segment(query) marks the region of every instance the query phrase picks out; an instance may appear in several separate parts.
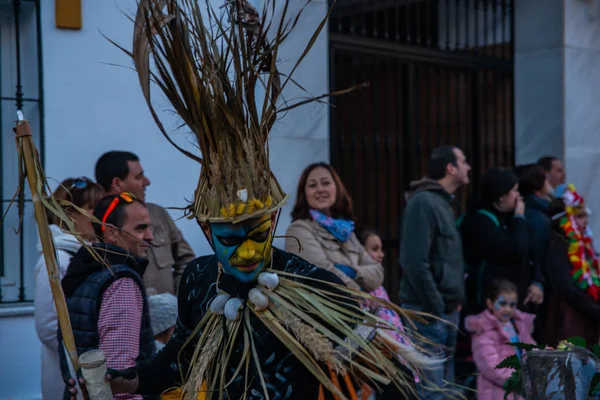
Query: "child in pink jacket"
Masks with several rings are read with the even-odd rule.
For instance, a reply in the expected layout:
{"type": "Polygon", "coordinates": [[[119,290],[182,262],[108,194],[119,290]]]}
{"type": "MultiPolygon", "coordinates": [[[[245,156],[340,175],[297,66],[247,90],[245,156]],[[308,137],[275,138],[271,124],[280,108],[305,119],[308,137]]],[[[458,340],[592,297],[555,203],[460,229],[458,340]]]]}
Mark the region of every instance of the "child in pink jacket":
{"type": "MultiPolygon", "coordinates": [[[[494,369],[498,364],[508,356],[516,354],[520,359],[522,355],[521,350],[507,344],[519,342],[532,344],[536,344],[532,337],[534,315],[517,310],[518,299],[517,288],[513,283],[507,280],[495,280],[486,299],[487,310],[477,315],[468,316],[465,320],[465,327],[472,335],[472,349],[473,357],[479,373],[477,380],[477,399],[486,400],[504,400],[504,394],[503,384],[509,378],[513,371],[512,369],[494,369]]],[[[520,399],[520,397],[510,395],[510,399],[520,399]]]]}

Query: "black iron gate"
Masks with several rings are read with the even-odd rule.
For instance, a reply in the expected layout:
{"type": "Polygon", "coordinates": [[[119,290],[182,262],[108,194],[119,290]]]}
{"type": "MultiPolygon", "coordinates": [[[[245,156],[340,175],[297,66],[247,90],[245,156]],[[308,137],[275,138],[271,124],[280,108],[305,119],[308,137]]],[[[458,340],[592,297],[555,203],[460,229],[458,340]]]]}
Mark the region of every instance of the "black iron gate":
{"type": "MultiPolygon", "coordinates": [[[[464,150],[473,169],[472,181],[477,182],[482,172],[491,166],[512,166],[514,161],[513,86],[513,1],[508,0],[337,0],[330,21],[330,90],[339,90],[361,82],[369,82],[368,88],[332,100],[331,115],[331,162],[339,172],[354,200],[358,226],[375,228],[382,234],[386,251],[386,285],[392,299],[396,301],[400,272],[397,262],[401,216],[409,183],[425,175],[427,160],[432,149],[442,144],[456,144],[464,150]]],[[[463,200],[470,187],[458,194],[463,200]]]]}

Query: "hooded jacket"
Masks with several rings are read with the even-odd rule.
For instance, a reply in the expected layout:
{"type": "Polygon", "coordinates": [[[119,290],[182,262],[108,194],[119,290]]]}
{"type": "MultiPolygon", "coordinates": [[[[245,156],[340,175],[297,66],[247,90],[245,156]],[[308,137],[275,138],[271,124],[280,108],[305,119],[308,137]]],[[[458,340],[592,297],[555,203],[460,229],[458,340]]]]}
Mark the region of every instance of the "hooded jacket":
{"type": "MultiPolygon", "coordinates": [[[[465,319],[465,329],[472,334],[472,347],[473,357],[479,373],[477,380],[477,398],[483,400],[504,400],[504,391],[502,386],[512,373],[513,369],[496,369],[497,365],[507,357],[516,354],[515,348],[509,345],[511,338],[504,330],[502,324],[488,309],[479,314],[470,316],[465,319]]],[[[534,315],[515,310],[513,322],[519,335],[519,339],[521,343],[535,344],[531,334],[533,329],[534,315]]],[[[521,397],[509,396],[510,400],[521,397]]]]}
{"type": "Polygon", "coordinates": [[[400,247],[400,265],[404,272],[400,287],[400,296],[403,302],[419,306],[425,311],[438,315],[455,311],[464,300],[463,260],[461,239],[456,227],[454,211],[452,205],[453,196],[445,191],[437,181],[425,179],[411,184],[411,194],[404,213],[400,247]]]}
{"type": "MultiPolygon", "coordinates": [[[[37,335],[42,344],[42,398],[47,399],[61,399],[64,387],[60,372],[57,337],[58,319],[50,287],[48,274],[44,257],[42,251],[41,242],[37,242],[37,249],[39,256],[34,272],[35,279],[34,318],[37,335]]],[[[72,257],[79,249],[81,245],[75,237],[62,231],[58,226],[53,224],[50,229],[55,245],[60,279],[64,277],[72,257]]]]}

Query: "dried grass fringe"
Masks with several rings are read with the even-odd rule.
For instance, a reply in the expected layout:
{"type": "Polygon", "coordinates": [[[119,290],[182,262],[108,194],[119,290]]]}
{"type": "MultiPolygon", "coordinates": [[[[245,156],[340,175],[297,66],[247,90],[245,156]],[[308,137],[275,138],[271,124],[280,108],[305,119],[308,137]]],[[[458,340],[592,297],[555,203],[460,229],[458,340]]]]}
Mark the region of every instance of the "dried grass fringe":
{"type": "Polygon", "coordinates": [[[346,369],[342,363],[330,340],[324,335],[315,330],[314,328],[300,320],[297,316],[282,308],[280,311],[283,317],[282,320],[283,325],[291,331],[297,339],[311,354],[317,361],[328,363],[333,370],[337,373],[346,374],[346,369]]]}
{"type": "Polygon", "coordinates": [[[217,322],[216,327],[210,332],[205,345],[200,351],[197,359],[192,361],[190,372],[187,379],[182,388],[182,396],[184,400],[196,400],[202,389],[202,384],[207,380],[206,374],[216,357],[223,340],[223,331],[222,324],[217,322]]]}

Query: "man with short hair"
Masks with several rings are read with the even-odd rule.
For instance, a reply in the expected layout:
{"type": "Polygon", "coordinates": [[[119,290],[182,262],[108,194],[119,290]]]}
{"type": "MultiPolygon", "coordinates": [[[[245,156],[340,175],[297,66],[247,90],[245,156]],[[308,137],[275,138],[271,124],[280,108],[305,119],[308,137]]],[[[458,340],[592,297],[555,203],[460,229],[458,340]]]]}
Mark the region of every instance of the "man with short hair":
{"type": "MultiPolygon", "coordinates": [[[[181,276],[187,264],[195,258],[193,251],[184,238],[166,209],[155,204],[146,203],[153,229],[154,242],[148,253],[148,259],[149,263],[143,278],[146,287],[156,289],[157,293],[167,293],[176,294],[181,276]]],[[[145,202],[145,195],[146,187],[150,185],[150,181],[145,175],[138,156],[130,152],[122,151],[111,151],[102,155],[97,161],[95,171],[96,180],[106,190],[107,194],[117,194],[125,191],[133,193],[140,200],[145,202]]]]}
{"type": "MultiPolygon", "coordinates": [[[[554,191],[561,185],[565,184],[566,176],[564,166],[562,162],[558,157],[552,156],[547,156],[540,158],[537,162],[537,164],[540,165],[546,174],[548,180],[554,191]]],[[[552,193],[553,196],[556,196],[556,193],[552,193]]]]}
{"type": "MultiPolygon", "coordinates": [[[[99,202],[93,213],[96,220],[102,223],[93,222],[94,230],[101,243],[91,246],[83,246],[72,259],[67,273],[62,282],[78,355],[93,349],[103,350],[106,356],[107,367],[116,369],[133,367],[138,362],[150,359],[155,353],[154,336],[152,331],[146,294],[141,277],[148,263],[146,258],[153,238],[150,226],[150,214],[143,202],[137,199],[130,192],[106,197],[99,202]]],[[[64,352],[60,350],[61,368],[66,380],[69,375],[64,352]]],[[[128,396],[119,399],[142,399],[139,395],[128,396]]],[[[70,393],[65,390],[65,398],[70,398],[70,393]]],[[[60,333],[59,342],[62,347],[60,333]]]]}
{"type": "MultiPolygon", "coordinates": [[[[461,239],[456,227],[456,218],[452,207],[453,195],[460,187],[468,184],[470,167],[463,152],[457,146],[442,146],[433,150],[429,162],[429,177],[411,184],[412,195],[408,202],[404,214],[400,247],[400,265],[404,272],[400,287],[400,296],[404,307],[433,314],[454,324],[458,323],[460,310],[464,301],[464,281],[463,260],[461,239]]],[[[444,399],[444,392],[427,390],[427,387],[444,387],[445,382],[454,382],[454,363],[453,356],[456,345],[457,335],[456,328],[438,320],[430,320],[427,325],[416,321],[405,321],[407,327],[415,323],[420,334],[431,342],[423,345],[441,353],[447,360],[440,367],[424,372],[428,377],[420,388],[422,399],[444,399]],[[433,348],[432,343],[438,344],[441,348],[433,348]]]]}

